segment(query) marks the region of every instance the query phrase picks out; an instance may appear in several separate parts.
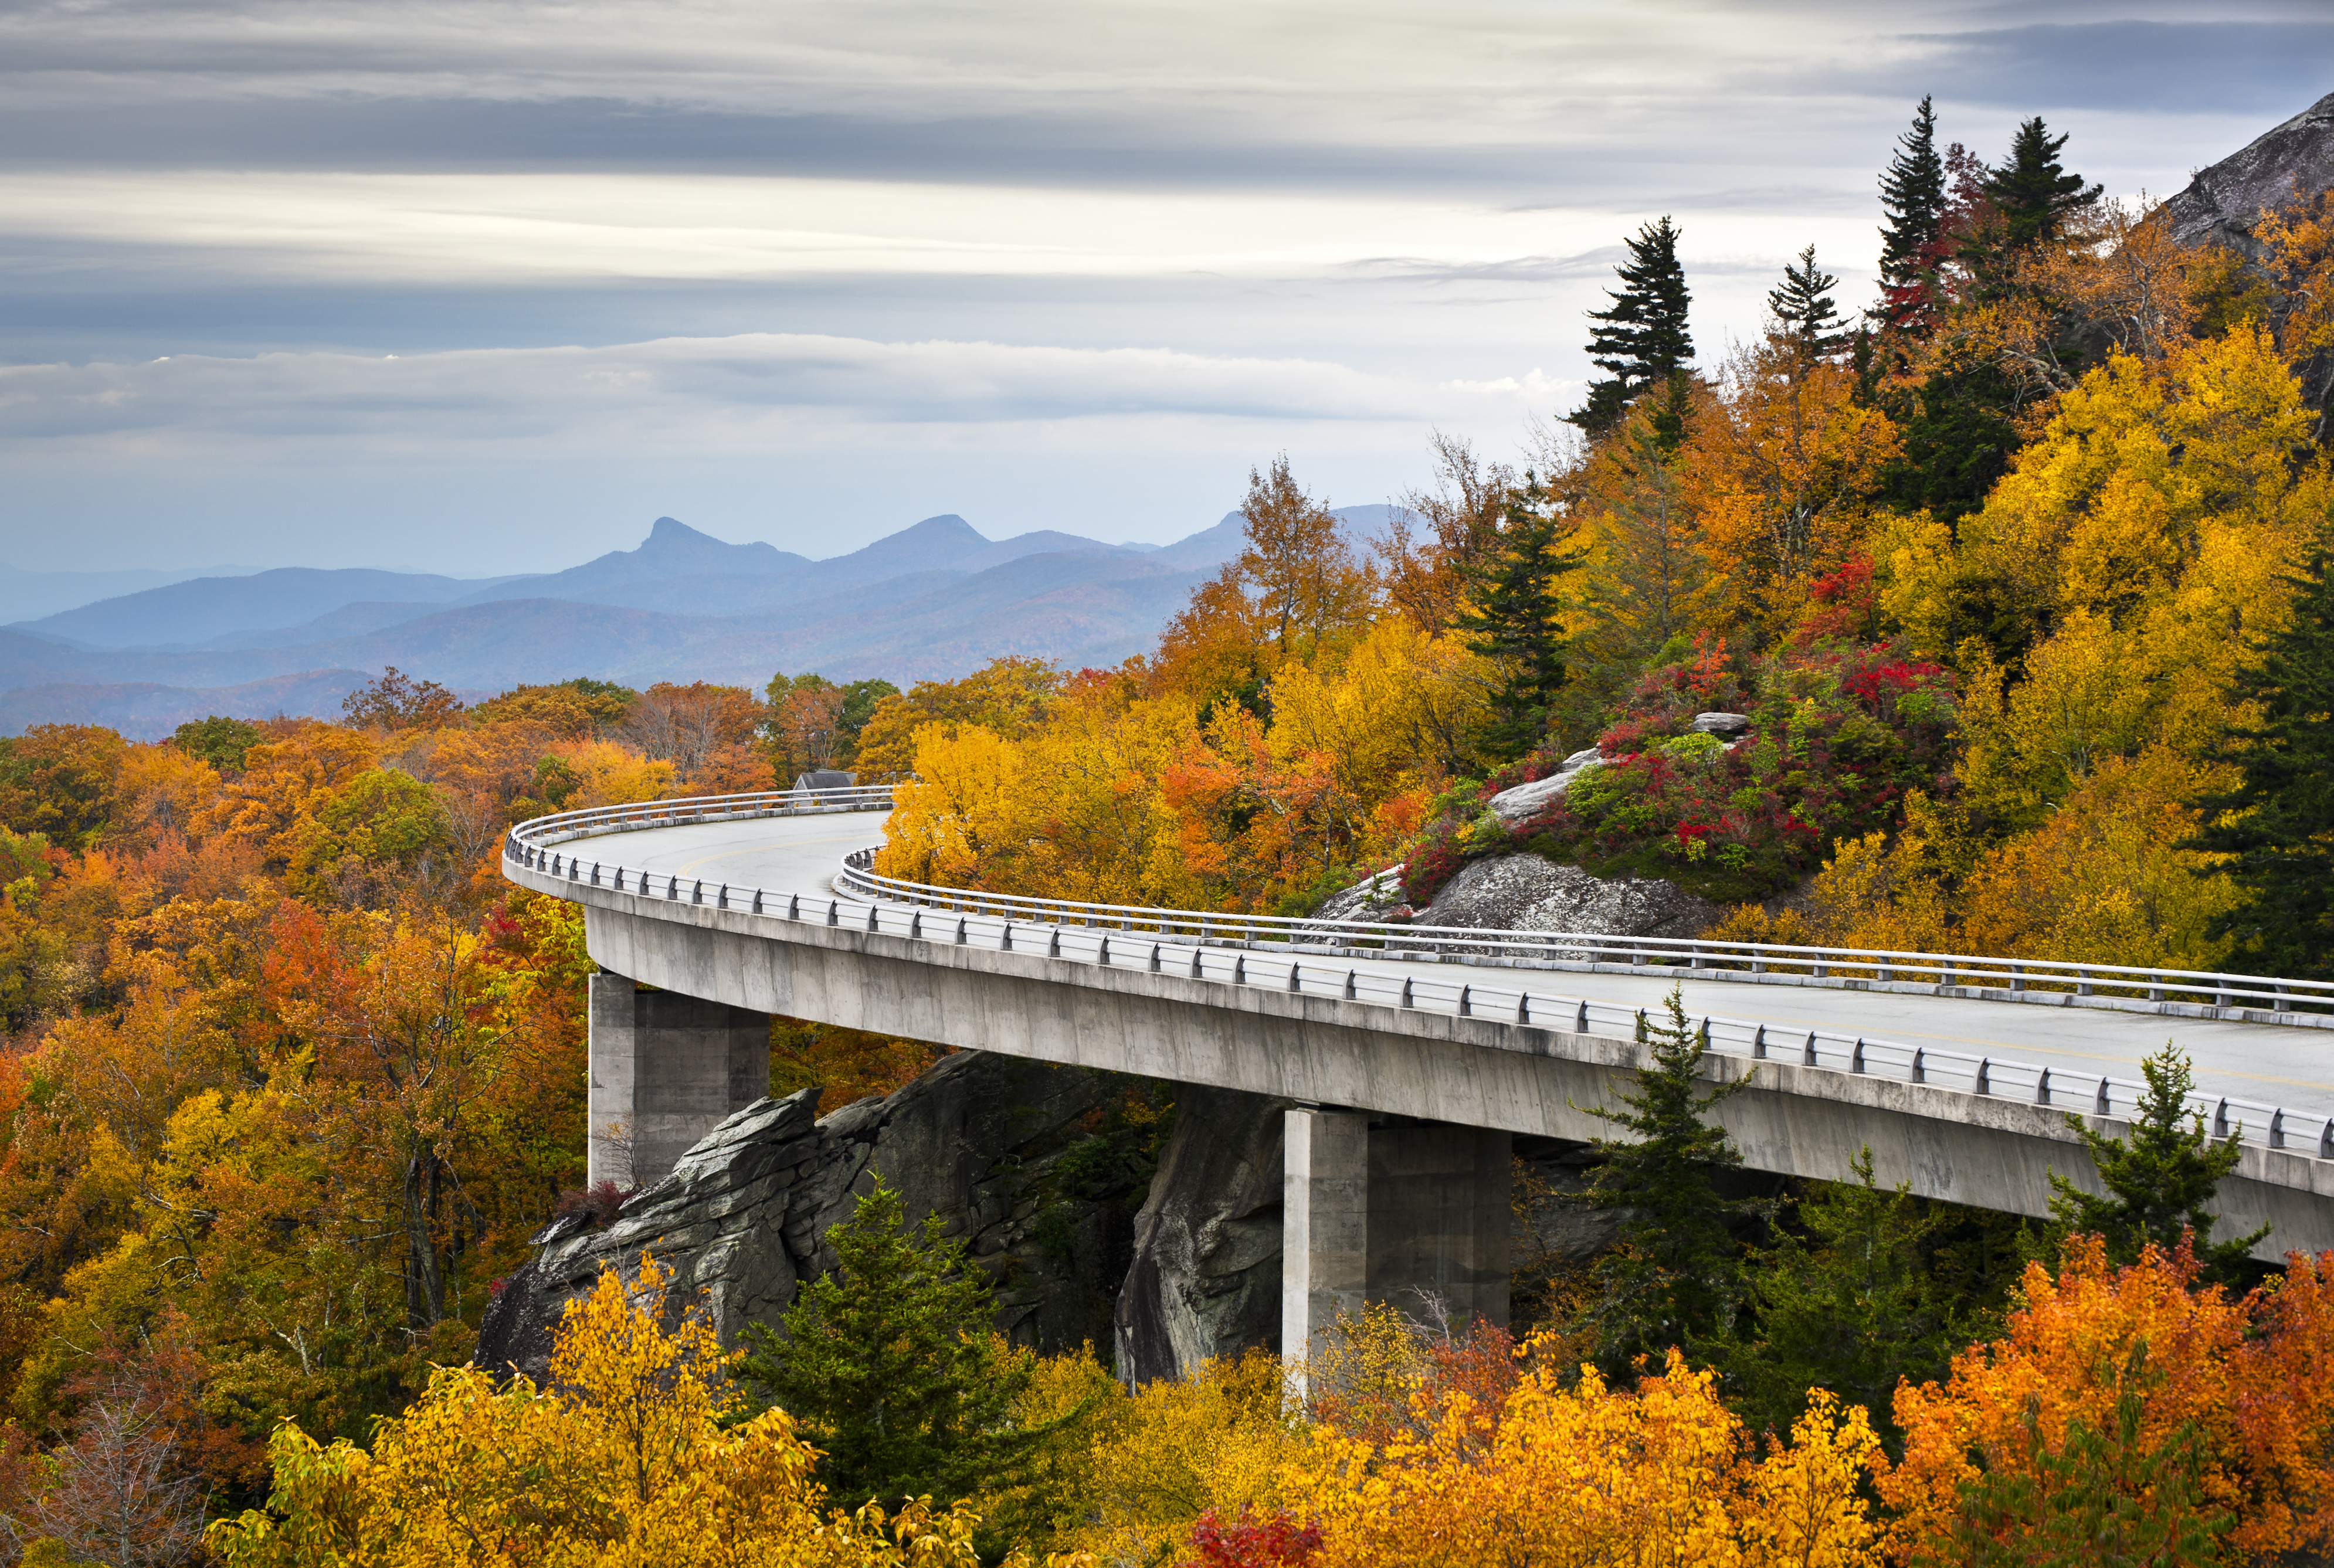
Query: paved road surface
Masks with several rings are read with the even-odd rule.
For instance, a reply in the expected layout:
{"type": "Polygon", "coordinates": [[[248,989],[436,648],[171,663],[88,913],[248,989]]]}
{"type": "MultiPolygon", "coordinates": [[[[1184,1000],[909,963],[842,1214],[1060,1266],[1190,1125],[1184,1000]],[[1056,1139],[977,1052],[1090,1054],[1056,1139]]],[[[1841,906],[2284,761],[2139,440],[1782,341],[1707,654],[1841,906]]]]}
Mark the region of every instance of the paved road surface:
{"type": "MultiPolygon", "coordinates": [[[[1683,983],[1687,1010],[1764,1024],[1777,1030],[1827,1030],[2045,1066],[2061,1080],[2138,1079],[2140,1060],[2170,1040],[2188,1052],[2201,1092],[2287,1108],[2296,1140],[2312,1147],[2322,1119],[2334,1115],[2334,1031],[2127,1014],[2105,1010],[1686,978],[1683,983]]],[[[832,880],[844,853],[881,841],[883,816],[865,813],[675,826],[561,844],[563,854],[602,855],[636,870],[779,891],[830,896],[832,880]]],[[[1398,993],[1401,976],[1413,976],[1422,995],[1454,996],[1461,983],[1473,986],[1477,1012],[1512,1011],[1518,991],[1635,1007],[1656,1006],[1673,983],[1670,977],[1505,969],[1363,960],[1350,965],[1363,975],[1364,995],[1398,993]]],[[[2021,1092],[2029,1080],[2019,1076],[2000,1084],[1999,1092],[2021,1092]]],[[[1210,955],[1208,973],[1230,967],[1230,957],[1210,955]]],[[[1322,960],[1323,971],[1349,967],[1346,959],[1322,960]]],[[[1066,945],[1082,956],[1086,948],[1075,937],[1066,945]]]]}

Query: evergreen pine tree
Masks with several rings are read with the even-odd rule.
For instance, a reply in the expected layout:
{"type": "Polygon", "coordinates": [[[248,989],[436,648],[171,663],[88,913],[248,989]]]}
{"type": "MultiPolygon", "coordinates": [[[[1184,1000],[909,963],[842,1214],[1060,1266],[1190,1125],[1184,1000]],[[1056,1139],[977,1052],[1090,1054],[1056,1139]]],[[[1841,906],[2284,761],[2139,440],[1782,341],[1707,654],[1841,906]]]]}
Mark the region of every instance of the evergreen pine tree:
{"type": "Polygon", "coordinates": [[[2073,1114],[2067,1119],[2089,1150],[2107,1196],[2092,1195],[2053,1174],[2053,1240],[2078,1233],[2102,1236],[2111,1261],[2129,1265],[2150,1242],[2169,1253],[2189,1232],[2195,1258],[2209,1276],[2231,1280],[2271,1227],[2218,1244],[2209,1241],[2214,1218],[2205,1209],[2221,1180],[2241,1159],[2235,1133],[2216,1144],[2209,1137],[2202,1113],[2187,1105],[2194,1077],[2186,1056],[2169,1044],[2140,1064],[2148,1088],[2134,1112],[2129,1141],[2100,1134],[2073,1114]]]}
{"type": "Polygon", "coordinates": [[[1568,678],[1563,580],[1583,564],[1567,522],[1536,478],[1529,478],[1525,487],[1510,494],[1504,506],[1501,528],[1494,545],[1479,555],[1468,570],[1466,600],[1457,623],[1471,645],[1499,672],[1480,742],[1490,755],[1502,762],[1522,756],[1539,742],[1548,728],[1548,713],[1568,678]]]}
{"type": "Polygon", "coordinates": [[[2238,678],[2234,703],[2257,705],[2263,715],[2258,725],[2231,731],[2222,760],[2238,769],[2240,780],[2230,793],[2201,803],[2207,826],[2196,847],[2234,857],[2223,870],[2251,899],[2219,921],[2214,934],[2244,937],[2246,961],[2262,973],[2300,978],[2334,976],[2334,557],[2323,546],[2313,552],[2301,578],[2286,580],[2297,592],[2289,625],[2269,640],[2260,668],[2238,678]]]}
{"type": "Polygon", "coordinates": [[[1910,130],[1902,136],[1881,180],[1881,201],[1889,221],[1882,229],[1883,245],[1880,271],[1883,320],[1901,331],[1916,332],[1924,328],[1930,298],[1927,276],[1936,263],[1947,207],[1945,168],[1935,143],[1935,120],[1931,96],[1924,95],[1910,130]]]}
{"type": "Polygon", "coordinates": [[[1587,347],[1592,361],[1609,375],[1590,386],[1587,403],[1566,418],[1593,437],[1610,429],[1632,400],[1648,390],[1680,378],[1694,355],[1688,325],[1690,293],[1675,251],[1680,234],[1666,215],[1625,242],[1629,259],[1615,268],[1624,288],[1608,292],[1609,309],[1587,313],[1594,322],[1587,347]]]}
{"type": "Polygon", "coordinates": [[[903,1199],[877,1178],[874,1187],[825,1237],[839,1259],[838,1272],[806,1283],[786,1317],[784,1337],[752,1324],[739,1373],[796,1418],[806,1438],[824,1453],[819,1475],[835,1502],[852,1509],[869,1500],[931,1496],[941,1508],[1010,1474],[1047,1430],[1016,1429],[1009,1415],[1032,1375],[1028,1364],[1011,1356],[992,1330],[991,1290],[959,1245],[945,1239],[938,1216],[926,1217],[919,1244],[905,1227],[903,1199]]]}
{"type": "Polygon", "coordinates": [[[2020,391],[1998,363],[1975,359],[1934,375],[1917,389],[1899,420],[1903,442],[1902,454],[1886,476],[1885,496],[1890,505],[1905,512],[1925,509],[1941,520],[1953,524],[1978,510],[2023,441],[2014,416],[2020,391]]]}
{"type": "Polygon", "coordinates": [[[2066,172],[2059,158],[2069,135],[2050,137],[2040,115],[2023,123],[2017,131],[2010,156],[2002,165],[1988,171],[1983,187],[2000,218],[2004,244],[2012,250],[2027,248],[2056,238],[2070,215],[2098,201],[2104,187],[2095,184],[2086,188],[2080,176],[2066,172]]]}
{"type": "Polygon", "coordinates": [[[1740,1251],[1728,1222],[1754,1206],[1720,1197],[1714,1175],[1741,1166],[1741,1158],[1723,1130],[1702,1121],[1702,1112],[1748,1082],[1739,1078],[1703,1095],[1700,1070],[1707,1050],[1675,986],[1665,1000],[1666,1022],[1654,1024],[1641,1013],[1637,1038],[1647,1053],[1632,1091],[1619,1096],[1627,1110],[1591,1111],[1629,1136],[1596,1140],[1602,1160],[1584,1197],[1594,1207],[1626,1211],[1617,1247],[1598,1265],[1595,1277],[1599,1298],[1590,1311],[1598,1333],[1597,1360],[1618,1375],[1639,1355],[1660,1357],[1669,1347],[1699,1344],[1730,1328],[1741,1296],[1740,1251]]]}
{"type": "Polygon", "coordinates": [[[1820,1386],[1870,1409],[1884,1426],[1897,1381],[1943,1376],[1956,1343],[1951,1304],[1930,1274],[1924,1256],[1929,1241],[1946,1224],[1900,1185],[1891,1192],[1876,1188],[1868,1145],[1851,1163],[1854,1182],[1818,1184],[1796,1207],[1792,1230],[1780,1231],[1776,1245],[1750,1255],[1745,1293],[1756,1329],[1748,1342],[1734,1344],[1724,1356],[1732,1400],[1754,1429],[1785,1432],[1805,1408],[1808,1390],[1820,1386]]]}
{"type": "Polygon", "coordinates": [[[1812,244],[1800,253],[1795,264],[1787,264],[1782,283],[1767,295],[1768,309],[1781,325],[1783,335],[1797,346],[1803,365],[1847,353],[1851,342],[1832,294],[1839,279],[1819,270],[1812,244]]]}

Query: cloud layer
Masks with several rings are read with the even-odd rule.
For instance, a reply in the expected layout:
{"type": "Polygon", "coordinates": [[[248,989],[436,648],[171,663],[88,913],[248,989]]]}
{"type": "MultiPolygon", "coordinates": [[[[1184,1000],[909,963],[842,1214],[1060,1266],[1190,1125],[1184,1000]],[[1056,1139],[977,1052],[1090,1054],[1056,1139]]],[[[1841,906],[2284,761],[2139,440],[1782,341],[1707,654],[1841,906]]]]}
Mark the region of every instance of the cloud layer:
{"type": "Polygon", "coordinates": [[[16,481],[0,503],[0,562],[53,568],[280,555],[496,569],[585,540],[623,544],[660,510],[818,554],[934,511],[991,509],[991,529],[1049,525],[1165,539],[1211,521],[1276,448],[1343,501],[1378,500],[1421,478],[1428,428],[1465,430],[1504,455],[1577,396],[1584,329],[1624,234],[1662,212],[1681,221],[1704,361],[1752,332],[1780,260],[1813,241],[1854,307],[1869,294],[1876,172],[1919,93],[1936,93],[1946,134],[1992,155],[2029,112],[2074,133],[2073,164],[2118,192],[2165,191],[2326,91],[2334,24],[2303,0],[2238,0],[2208,23],[2174,4],[1764,4],[1723,0],[1165,4],[582,0],[553,9],[500,0],[34,0],[0,15],[0,440],[16,481]]]}

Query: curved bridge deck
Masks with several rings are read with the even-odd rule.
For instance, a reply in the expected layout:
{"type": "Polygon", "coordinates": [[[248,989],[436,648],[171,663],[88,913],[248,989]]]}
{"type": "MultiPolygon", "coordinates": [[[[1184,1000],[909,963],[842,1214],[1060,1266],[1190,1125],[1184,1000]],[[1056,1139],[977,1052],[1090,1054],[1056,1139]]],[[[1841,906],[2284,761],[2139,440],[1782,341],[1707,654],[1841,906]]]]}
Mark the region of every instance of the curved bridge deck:
{"type": "Polygon", "coordinates": [[[513,880],[585,906],[591,954],[609,971],[732,1006],[1403,1117],[1576,1139],[1607,1130],[1583,1108],[1608,1102],[1635,1061],[1635,1018],[1679,986],[1691,1016],[1710,1019],[1711,1075],[1754,1080],[1719,1111],[1753,1168],[1837,1179],[1859,1148],[1870,1144],[1880,1176],[1931,1196],[2015,1212],[2043,1213],[2053,1170],[2089,1185],[2089,1162],[2063,1119],[2075,1110],[2112,1131],[2129,1107],[2128,1090],[2109,1084],[2106,1117],[2098,1116],[2101,1080],[2136,1080],[2139,1061],[2169,1040],[2189,1053],[2200,1089],[2244,1135],[2244,1160],[2220,1204],[2232,1227],[2275,1223],[2262,1256],[2334,1245],[2334,1037],[2318,1028],[1842,986],[1742,985],[1679,967],[1540,969],[1293,952],[1280,943],[1222,944],[1076,924],[1054,926],[834,893],[842,856],[881,837],[879,815],[851,813],[706,822],[514,844],[505,871],[513,880]]]}

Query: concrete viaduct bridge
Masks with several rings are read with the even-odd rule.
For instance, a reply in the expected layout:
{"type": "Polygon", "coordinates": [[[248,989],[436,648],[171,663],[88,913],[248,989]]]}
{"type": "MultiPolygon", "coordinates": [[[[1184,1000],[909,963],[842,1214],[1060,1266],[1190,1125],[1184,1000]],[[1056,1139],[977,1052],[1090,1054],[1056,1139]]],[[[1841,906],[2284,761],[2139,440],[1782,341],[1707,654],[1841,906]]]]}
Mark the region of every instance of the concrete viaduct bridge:
{"type": "Polygon", "coordinates": [[[2047,1213],[2051,1172],[2096,1185],[2068,1112],[2118,1132],[2140,1090],[2138,1060],[2173,1040],[2195,1063],[2199,1108],[2215,1131],[2240,1133],[2243,1159],[2216,1203],[2224,1235],[2271,1224],[2262,1258],[2334,1246],[2334,986],[2236,976],[2143,971],[1948,956],[1278,919],[1031,900],[891,881],[866,868],[889,796],[879,789],[714,797],[568,813],[523,824],[506,841],[504,871],[514,881],[583,905],[592,958],[590,1174],[647,1188],[722,1119],[767,1094],[768,1015],[1287,1099],[1282,1344],[1293,1352],[1341,1310],[1426,1284],[1461,1310],[1506,1321],[1510,1139],[1519,1133],[1584,1140],[1609,1130],[1583,1108],[1611,1104],[1639,1061],[1635,1019],[1677,986],[1710,1044],[1709,1077],[1751,1081],[1714,1112],[1753,1169],[1837,1180],[1868,1144],[1879,1180],[1941,1199],[2030,1216],[2047,1213]]]}

